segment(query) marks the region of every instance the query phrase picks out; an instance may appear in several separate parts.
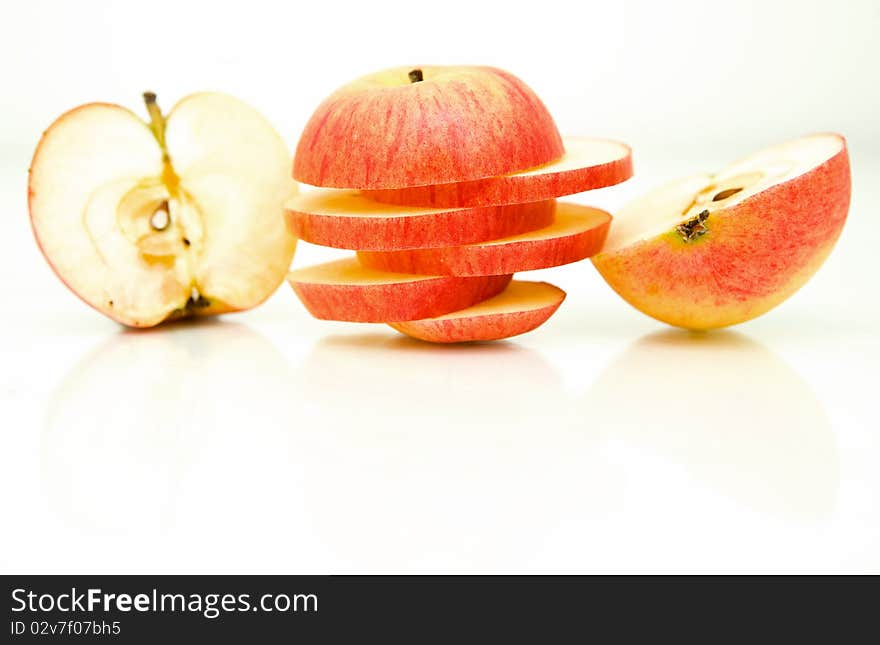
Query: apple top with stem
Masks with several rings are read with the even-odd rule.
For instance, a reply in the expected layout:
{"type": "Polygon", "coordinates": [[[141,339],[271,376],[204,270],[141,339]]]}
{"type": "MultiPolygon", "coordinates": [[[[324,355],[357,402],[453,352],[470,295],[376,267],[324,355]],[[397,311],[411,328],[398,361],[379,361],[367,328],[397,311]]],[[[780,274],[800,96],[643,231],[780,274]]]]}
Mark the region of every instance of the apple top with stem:
{"type": "Polygon", "coordinates": [[[161,113],[153,93],[143,95],[150,118],[149,125],[125,107],[103,103],[85,104],[62,115],[45,132],[35,152],[29,175],[29,204],[34,235],[50,265],[71,290],[96,309],[127,326],[147,327],[178,316],[213,314],[250,308],[266,299],[284,279],[297,243],[283,222],[283,202],[297,190],[289,175],[290,154],[283,140],[260,114],[235,98],[217,93],[196,93],[181,100],[166,117],[161,113]]]}
{"type": "Polygon", "coordinates": [[[562,140],[550,113],[540,99],[522,80],[501,69],[476,66],[409,66],[389,69],[357,79],[337,90],[318,107],[306,125],[296,149],[293,175],[296,180],[315,186],[360,189],[391,189],[472,180],[526,170],[560,159],[564,152],[562,140]]]}

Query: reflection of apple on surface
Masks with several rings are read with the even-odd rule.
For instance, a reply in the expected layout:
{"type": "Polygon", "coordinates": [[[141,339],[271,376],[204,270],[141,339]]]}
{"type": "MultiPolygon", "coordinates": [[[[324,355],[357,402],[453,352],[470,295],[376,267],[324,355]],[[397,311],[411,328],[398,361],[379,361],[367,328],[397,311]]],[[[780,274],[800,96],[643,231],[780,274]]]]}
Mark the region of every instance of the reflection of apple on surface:
{"type": "Polygon", "coordinates": [[[427,567],[521,569],[534,565],[533,557],[561,523],[587,514],[606,517],[620,512],[620,472],[608,466],[596,449],[596,434],[578,413],[562,378],[544,355],[521,344],[504,342],[442,347],[394,335],[359,330],[351,335],[326,335],[296,366],[302,382],[296,383],[297,418],[321,420],[311,424],[313,439],[290,458],[303,468],[303,496],[313,511],[309,521],[338,559],[345,558],[355,570],[422,571],[427,567]],[[381,418],[380,424],[364,424],[364,418],[381,418]],[[339,392],[351,393],[341,406],[339,392]]]}
{"type": "Polygon", "coordinates": [[[834,508],[839,482],[838,448],[828,419],[812,388],[785,361],[755,341],[729,330],[705,335],[670,329],[640,338],[614,359],[594,383],[585,399],[585,409],[590,411],[590,426],[602,433],[603,441],[625,446],[628,453],[645,454],[671,463],[724,494],[776,515],[780,513],[812,519],[826,515],[834,508]]]}
{"type": "Polygon", "coordinates": [[[828,256],[844,225],[850,201],[850,169],[845,140],[837,134],[812,135],[767,149],[732,164],[718,174],[690,176],[658,189],[624,207],[616,215],[603,251],[592,259],[602,276],[624,299],[639,310],[669,324],[695,329],[715,328],[746,321],[769,311],[802,287],[828,256]]]}
{"type": "Polygon", "coordinates": [[[29,201],[33,231],[49,264],[70,289],[91,306],[124,325],[146,327],[183,315],[206,315],[248,309],[265,300],[282,282],[295,250],[295,238],[283,224],[283,203],[296,189],[289,176],[290,156],[285,143],[259,113],[232,97],[214,93],[193,94],[181,100],[166,116],[162,115],[152,93],[144,96],[150,116],[149,125],[124,107],[102,103],[85,104],[62,115],[45,133],[34,154],[29,181],[29,201]]]}
{"type": "Polygon", "coordinates": [[[249,326],[217,319],[203,319],[153,332],[137,333],[125,329],[111,335],[83,357],[52,392],[41,440],[42,479],[51,501],[64,517],[88,530],[103,529],[141,536],[193,521],[191,516],[223,504],[225,512],[206,518],[215,533],[227,517],[240,521],[254,506],[258,482],[228,476],[242,459],[276,460],[272,470],[284,471],[283,451],[292,425],[286,411],[291,410],[289,365],[275,345],[249,326]],[[246,490],[247,503],[235,498],[246,490]],[[136,383],[120,374],[136,375],[136,383]],[[222,491],[224,478],[231,490],[222,491]]]}

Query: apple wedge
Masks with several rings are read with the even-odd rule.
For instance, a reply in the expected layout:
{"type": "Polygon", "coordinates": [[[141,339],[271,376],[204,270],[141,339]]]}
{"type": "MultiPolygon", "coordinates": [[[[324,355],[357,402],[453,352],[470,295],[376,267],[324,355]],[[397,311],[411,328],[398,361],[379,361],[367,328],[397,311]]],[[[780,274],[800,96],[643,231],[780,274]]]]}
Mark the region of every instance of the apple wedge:
{"type": "Polygon", "coordinates": [[[395,322],[434,317],[471,306],[502,291],[512,279],[510,275],[483,276],[471,278],[463,277],[410,275],[374,270],[362,267],[354,257],[295,270],[289,274],[288,280],[299,298],[313,316],[320,319],[355,322],[395,322]]]}
{"type": "Polygon", "coordinates": [[[394,190],[370,190],[363,193],[370,198],[385,203],[402,205],[441,208],[481,207],[544,200],[614,185],[629,179],[633,173],[631,151],[625,144],[607,140],[567,136],[564,140],[565,154],[556,161],[527,171],[464,182],[444,183],[394,190]]]}
{"type": "Polygon", "coordinates": [[[740,323],[767,312],[797,291],[816,271],[829,254],[845,223],[850,201],[850,166],[844,137],[836,134],[818,134],[777,145],[736,162],[714,175],[696,175],[670,183],[629,204],[617,214],[603,250],[592,261],[609,285],[629,303],[648,315],[672,325],[694,329],[710,329],[740,323]]]}
{"type": "Polygon", "coordinates": [[[390,323],[391,327],[409,336],[434,343],[449,343],[497,340],[522,334],[537,328],[553,315],[565,298],[565,292],[555,286],[541,282],[512,281],[503,292],[471,307],[438,317],[404,322],[390,323]]]}
{"type": "Polygon", "coordinates": [[[434,209],[381,204],[367,198],[356,191],[332,189],[316,189],[293,197],[286,205],[288,222],[293,233],[302,240],[320,245],[344,249],[386,251],[459,245],[499,238],[539,229],[552,224],[555,208],[554,200],[494,207],[458,209],[434,209]]]}
{"type": "Polygon", "coordinates": [[[476,244],[432,249],[419,249],[390,252],[360,251],[357,258],[366,267],[378,270],[427,275],[473,276],[508,274],[562,265],[584,259],[599,251],[606,237],[612,217],[605,211],[575,204],[559,202],[556,207],[555,221],[552,225],[532,232],[476,244]]]}
{"type": "Polygon", "coordinates": [[[555,124],[545,105],[524,82],[504,70],[478,66],[421,66],[392,68],[357,79],[338,89],[317,108],[303,131],[296,150],[293,175],[297,180],[314,186],[359,189],[393,189],[430,184],[472,180],[529,169],[554,161],[563,156],[563,145],[555,124]]]}
{"type": "Polygon", "coordinates": [[[143,328],[180,316],[214,314],[251,308],[266,299],[284,280],[297,242],[283,222],[283,204],[297,189],[289,175],[290,155],[284,142],[260,113],[232,97],[214,93],[193,94],[181,100],[166,117],[160,113],[154,94],[145,94],[150,124],[121,106],[99,103],[85,105],[65,113],[46,130],[35,152],[29,176],[29,207],[34,235],[49,264],[64,283],[85,302],[120,323],[143,328]]]}

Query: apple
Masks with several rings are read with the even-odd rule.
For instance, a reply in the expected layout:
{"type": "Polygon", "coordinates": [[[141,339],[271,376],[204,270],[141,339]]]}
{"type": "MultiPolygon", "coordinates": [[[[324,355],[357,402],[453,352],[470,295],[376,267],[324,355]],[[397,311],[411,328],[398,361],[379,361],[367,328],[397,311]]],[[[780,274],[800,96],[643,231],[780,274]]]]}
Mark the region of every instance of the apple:
{"type": "Polygon", "coordinates": [[[296,149],[293,174],[296,180],[315,186],[360,189],[395,189],[421,185],[473,180],[530,169],[557,160],[563,155],[563,144],[552,117],[542,102],[524,82],[504,70],[479,66],[422,66],[393,68],[362,77],[338,89],[317,108],[306,125],[296,149]]]}
{"type": "Polygon", "coordinates": [[[511,280],[511,275],[468,277],[433,276],[412,275],[374,270],[362,267],[354,257],[294,270],[287,278],[295,292],[311,314],[318,319],[358,322],[395,322],[433,317],[468,307],[502,291],[511,280]]]}
{"type": "Polygon", "coordinates": [[[672,182],[627,205],[617,215],[602,252],[593,257],[593,263],[610,286],[635,308],[663,322],[691,329],[710,329],[743,322],[765,313],[788,298],[808,280],[828,256],[844,225],[850,201],[850,166],[844,137],[836,134],[818,134],[777,145],[736,162],[714,175],[696,175],[672,182]]]}
{"type": "Polygon", "coordinates": [[[503,292],[466,309],[430,319],[391,323],[391,327],[409,336],[434,343],[448,343],[495,340],[515,336],[535,329],[552,316],[565,298],[565,292],[555,286],[542,282],[512,281],[503,292]]]}
{"type": "Polygon", "coordinates": [[[471,276],[509,274],[561,265],[584,259],[599,251],[605,239],[612,217],[605,211],[575,204],[559,202],[556,207],[555,221],[552,225],[535,231],[481,243],[432,249],[419,249],[389,252],[360,251],[357,257],[363,265],[373,269],[413,274],[471,276]]]}
{"type": "Polygon", "coordinates": [[[498,238],[542,228],[552,223],[555,209],[554,200],[483,208],[439,209],[404,207],[376,203],[355,191],[335,189],[317,189],[294,196],[286,205],[288,222],[295,235],[305,241],[326,246],[348,249],[385,251],[458,245],[498,238]]]}
{"type": "Polygon", "coordinates": [[[441,208],[489,206],[543,200],[610,186],[628,180],[633,174],[631,150],[624,144],[613,141],[580,137],[565,137],[564,141],[565,153],[559,160],[526,171],[463,182],[445,183],[393,190],[372,190],[363,192],[370,198],[384,203],[441,208]]]}
{"type": "Polygon", "coordinates": [[[289,176],[290,154],[283,140],[260,114],[235,98],[215,93],[197,93],[184,98],[164,117],[152,92],[144,95],[151,123],[147,123],[124,107],[99,102],[80,106],[60,116],[44,134],[35,151],[29,175],[29,207],[34,234],[45,257],[60,279],[86,303],[122,324],[145,328],[180,316],[215,314],[251,308],[266,299],[285,278],[297,240],[284,226],[283,203],[297,188],[289,176]]]}

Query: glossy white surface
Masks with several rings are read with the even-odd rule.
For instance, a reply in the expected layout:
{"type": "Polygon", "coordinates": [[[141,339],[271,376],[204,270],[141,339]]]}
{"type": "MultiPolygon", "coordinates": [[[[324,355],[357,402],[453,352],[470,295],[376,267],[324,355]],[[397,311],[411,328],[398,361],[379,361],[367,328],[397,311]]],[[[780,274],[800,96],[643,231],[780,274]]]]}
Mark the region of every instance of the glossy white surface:
{"type": "MultiPolygon", "coordinates": [[[[0,571],[105,572],[880,572],[880,415],[877,406],[880,324],[876,266],[880,198],[876,86],[849,87],[844,62],[877,59],[877,44],[867,44],[878,14],[869,2],[844,17],[806,12],[795,30],[779,6],[760,14],[787,31],[780,66],[793,69],[796,51],[815,64],[791,83],[791,103],[779,96],[759,115],[760,90],[775,87],[759,69],[750,94],[730,93],[714,114],[702,93],[688,100],[673,78],[660,99],[619,109],[598,104],[589,120],[590,92],[574,89],[551,64],[577,53],[575,19],[554,19],[556,52],[537,56],[548,72],[499,33],[483,44],[468,23],[453,56],[441,37],[447,19],[418,40],[404,34],[396,47],[379,18],[356,15],[335,34],[345,46],[297,84],[292,71],[278,89],[279,73],[253,74],[257,61],[280,57],[282,17],[267,21],[269,33],[223,55],[211,32],[195,37],[206,49],[184,42],[180,69],[161,51],[152,69],[110,25],[120,24],[119,9],[105,9],[94,27],[78,16],[80,50],[26,53],[34,67],[59,82],[50,89],[14,71],[18,100],[3,99],[0,195],[5,220],[0,309],[0,519],[0,571]],[[40,128],[76,101],[101,98],[134,103],[144,82],[163,83],[152,70],[168,73],[168,106],[182,93],[210,85],[248,98],[279,123],[290,143],[319,97],[347,78],[401,60],[482,60],[518,71],[539,90],[567,133],[620,136],[636,150],[637,179],[580,200],[614,210],[629,197],[679,174],[715,169],[760,147],[810,130],[839,129],[851,139],[855,186],[849,224],[826,266],[802,291],[770,314],[732,330],[698,337],[668,329],[627,307],[587,263],[523,275],[556,283],[570,294],[557,315],[538,331],[509,342],[461,347],[437,347],[406,340],[387,327],[312,321],[286,285],[258,311],[141,333],[124,330],[84,306],[57,281],[36,249],[28,227],[25,194],[27,163],[40,128]],[[848,42],[820,59],[802,34],[819,34],[821,18],[840,27],[848,42]],[[111,73],[96,71],[75,88],[71,78],[103,42],[111,53],[111,73]],[[356,27],[380,30],[374,49],[361,53],[356,27]],[[739,114],[742,136],[731,136],[728,116],[739,114]],[[804,88],[806,77],[826,85],[804,88]]],[[[650,5],[627,4],[595,18],[628,31],[644,25],[645,48],[620,58],[618,73],[589,71],[592,86],[632,99],[637,65],[644,65],[646,91],[660,91],[655,72],[682,60],[688,26],[669,21],[669,39],[649,35],[650,5]]],[[[292,15],[283,30],[303,40],[287,44],[285,64],[319,50],[321,30],[295,27],[292,15]]],[[[730,37],[744,51],[774,32],[745,9],[737,9],[729,24],[755,31],[730,37]]],[[[303,244],[295,267],[343,255],[303,244]]],[[[737,60],[726,47],[713,64],[725,73],[761,54],[737,60]]],[[[24,14],[20,29],[40,44],[49,41],[24,14]]],[[[311,8],[296,20],[329,21],[330,9],[311,8]]],[[[536,18],[516,14],[509,33],[525,30],[536,18]]],[[[720,96],[723,83],[703,74],[711,96],[720,96]]],[[[225,15],[219,21],[231,29],[237,16],[225,15]]]]}

